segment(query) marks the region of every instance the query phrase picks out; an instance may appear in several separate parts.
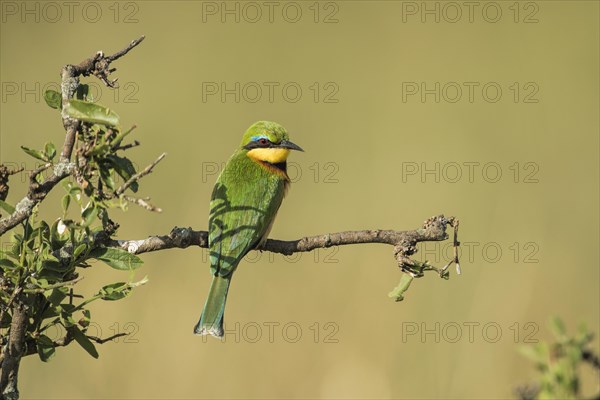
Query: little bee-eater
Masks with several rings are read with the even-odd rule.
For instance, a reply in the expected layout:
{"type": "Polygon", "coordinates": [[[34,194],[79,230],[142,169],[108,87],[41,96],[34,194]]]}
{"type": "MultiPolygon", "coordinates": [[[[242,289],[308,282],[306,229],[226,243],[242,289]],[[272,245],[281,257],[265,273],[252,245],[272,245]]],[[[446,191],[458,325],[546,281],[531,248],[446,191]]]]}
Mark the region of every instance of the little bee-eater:
{"type": "Polygon", "coordinates": [[[259,121],[251,126],[245,133],[240,146],[228,161],[217,180],[212,195],[210,204],[209,227],[210,270],[213,276],[208,296],[198,323],[193,331],[199,335],[209,334],[219,338],[223,336],[223,321],[225,304],[232,276],[242,258],[252,249],[263,244],[266,240],[290,182],[286,169],[286,161],[291,149],[303,151],[299,146],[289,141],[288,133],[280,124],[267,121],[259,121]]]}

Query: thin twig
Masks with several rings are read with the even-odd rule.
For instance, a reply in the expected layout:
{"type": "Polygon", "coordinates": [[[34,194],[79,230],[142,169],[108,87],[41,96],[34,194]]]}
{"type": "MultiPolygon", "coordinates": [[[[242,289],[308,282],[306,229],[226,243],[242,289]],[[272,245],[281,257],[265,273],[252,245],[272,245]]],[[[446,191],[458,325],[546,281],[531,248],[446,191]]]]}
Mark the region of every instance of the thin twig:
{"type": "Polygon", "coordinates": [[[73,77],[94,75],[104,83],[108,87],[114,88],[117,81],[117,79],[111,81],[108,76],[117,69],[109,67],[111,63],[126,54],[138,45],[144,40],[145,36],[141,36],[140,38],[134,40],[123,49],[109,56],[105,56],[103,52],[99,51],[94,55],[83,61],[77,65],[68,65],[67,67],[71,70],[73,77]]]}
{"type": "Polygon", "coordinates": [[[131,50],[138,45],[146,38],[143,34],[142,36],[137,39],[131,41],[129,45],[125,48],[124,49],[117,52],[110,56],[106,57],[106,59],[110,62],[114,61],[121,57],[125,55],[131,50]]]}
{"type": "MultiPolygon", "coordinates": [[[[26,340],[25,345],[25,350],[22,356],[24,357],[32,355],[37,353],[37,347],[35,339],[31,338],[26,340]]],[[[125,332],[121,332],[104,339],[94,336],[86,335],[89,339],[99,344],[103,344],[119,337],[130,335],[125,332]]],[[[70,344],[74,339],[72,335],[68,330],[65,336],[52,342],[55,347],[64,347],[70,344]]]]}
{"type": "Polygon", "coordinates": [[[138,198],[126,195],[122,197],[127,201],[137,205],[149,211],[154,212],[158,212],[158,213],[162,212],[162,209],[153,205],[149,203],[148,204],[149,197],[143,198],[138,198]]]}
{"type": "Polygon", "coordinates": [[[138,140],[134,140],[134,142],[122,146],[118,146],[114,148],[115,151],[122,150],[122,151],[127,150],[131,148],[136,147],[140,145],[140,143],[138,140]]]}
{"type": "Polygon", "coordinates": [[[152,170],[166,155],[166,153],[162,153],[156,160],[149,165],[143,170],[139,172],[134,175],[122,185],[114,192],[117,197],[124,193],[125,190],[145,176],[152,172],[152,170]]]}
{"type": "Polygon", "coordinates": [[[30,288],[24,289],[25,294],[26,293],[43,293],[49,290],[51,290],[62,287],[69,286],[73,286],[84,278],[83,276],[79,276],[76,278],[68,281],[56,283],[56,284],[49,285],[43,288],[30,288]]]}
{"type": "Polygon", "coordinates": [[[10,169],[6,166],[0,163],[0,200],[3,201],[7,199],[9,188],[8,182],[10,176],[14,175],[24,170],[24,166],[16,169],[10,169]]]}
{"type": "Polygon", "coordinates": [[[0,166],[1,169],[2,167],[6,168],[6,175],[9,176],[14,175],[23,171],[24,171],[25,167],[20,167],[16,169],[12,170],[8,170],[7,166],[1,165],[0,166]]]}
{"type": "Polygon", "coordinates": [[[46,170],[52,166],[53,164],[49,162],[40,166],[31,172],[29,179],[30,181],[30,187],[33,186],[39,185],[39,183],[37,180],[37,176],[42,172],[46,170]]]}
{"type": "Polygon", "coordinates": [[[100,338],[94,336],[86,335],[89,339],[99,344],[103,344],[109,341],[111,341],[115,339],[121,337],[126,336],[129,334],[125,332],[121,332],[113,335],[104,339],[100,338]]]}

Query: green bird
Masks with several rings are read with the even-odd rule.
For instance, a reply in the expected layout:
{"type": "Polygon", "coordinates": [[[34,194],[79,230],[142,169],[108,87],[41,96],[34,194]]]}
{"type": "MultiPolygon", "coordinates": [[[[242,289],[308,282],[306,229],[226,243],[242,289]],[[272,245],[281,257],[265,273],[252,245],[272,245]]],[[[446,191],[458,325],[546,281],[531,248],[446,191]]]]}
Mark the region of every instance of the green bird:
{"type": "Polygon", "coordinates": [[[242,258],[252,249],[263,244],[267,238],[290,182],[286,169],[286,160],[291,150],[303,151],[299,146],[289,141],[288,133],[280,124],[267,121],[258,121],[245,132],[240,146],[228,161],[217,180],[211,197],[209,223],[209,234],[210,270],[213,276],[209,292],[199,321],[193,332],[201,335],[208,334],[218,337],[223,337],[223,322],[226,299],[233,274],[242,258]]]}

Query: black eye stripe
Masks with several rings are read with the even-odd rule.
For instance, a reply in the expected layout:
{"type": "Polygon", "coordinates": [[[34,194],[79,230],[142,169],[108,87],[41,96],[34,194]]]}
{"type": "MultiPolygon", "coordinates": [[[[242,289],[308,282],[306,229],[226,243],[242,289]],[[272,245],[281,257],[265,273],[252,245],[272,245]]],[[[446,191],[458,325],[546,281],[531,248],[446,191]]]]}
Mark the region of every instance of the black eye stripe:
{"type": "Polygon", "coordinates": [[[243,147],[248,150],[249,150],[257,148],[269,148],[276,147],[276,144],[270,141],[269,139],[265,138],[261,138],[250,141],[246,146],[243,147]]]}

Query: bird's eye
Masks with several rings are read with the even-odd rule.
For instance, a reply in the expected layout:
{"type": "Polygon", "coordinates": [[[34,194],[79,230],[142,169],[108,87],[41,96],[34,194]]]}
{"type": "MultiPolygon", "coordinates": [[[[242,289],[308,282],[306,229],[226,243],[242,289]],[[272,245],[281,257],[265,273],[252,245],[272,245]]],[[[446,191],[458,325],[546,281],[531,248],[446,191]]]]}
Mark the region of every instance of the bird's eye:
{"type": "Polygon", "coordinates": [[[266,145],[270,142],[265,138],[262,138],[257,141],[262,145],[266,145]]]}

